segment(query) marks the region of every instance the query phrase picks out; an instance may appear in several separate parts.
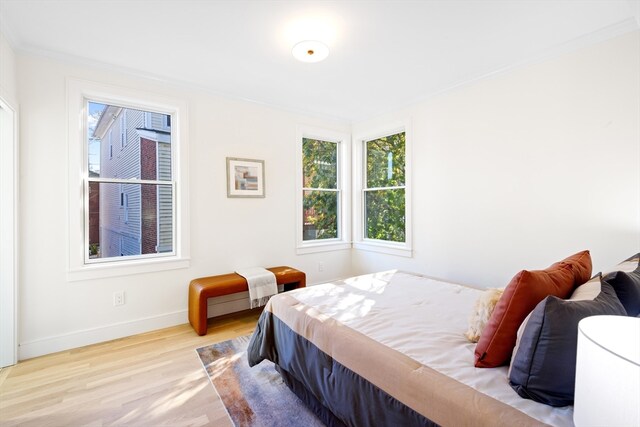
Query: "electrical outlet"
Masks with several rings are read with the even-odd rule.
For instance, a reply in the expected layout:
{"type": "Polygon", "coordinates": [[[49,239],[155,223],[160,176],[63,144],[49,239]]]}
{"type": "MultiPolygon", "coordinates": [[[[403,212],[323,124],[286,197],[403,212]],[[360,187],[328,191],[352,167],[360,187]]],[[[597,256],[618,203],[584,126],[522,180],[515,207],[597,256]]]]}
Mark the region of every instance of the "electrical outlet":
{"type": "Polygon", "coordinates": [[[117,291],[119,292],[114,292],[113,297],[113,305],[116,306],[124,305],[125,303],[125,295],[124,291],[117,291]]]}
{"type": "Polygon", "coordinates": [[[325,263],[323,262],[318,262],[318,270],[319,272],[323,272],[325,268],[325,263]]]}

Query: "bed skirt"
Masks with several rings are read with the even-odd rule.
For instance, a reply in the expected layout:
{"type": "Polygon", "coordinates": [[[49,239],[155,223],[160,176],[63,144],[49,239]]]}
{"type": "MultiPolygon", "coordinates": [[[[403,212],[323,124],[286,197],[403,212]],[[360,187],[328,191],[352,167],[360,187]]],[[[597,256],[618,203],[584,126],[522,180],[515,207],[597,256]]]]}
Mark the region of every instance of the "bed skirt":
{"type": "Polygon", "coordinates": [[[406,405],[333,359],[314,345],[310,341],[296,333],[271,312],[265,310],[262,314],[247,349],[250,367],[266,359],[274,362],[290,389],[324,422],[329,426],[379,426],[383,425],[422,426],[438,426],[406,405]]]}

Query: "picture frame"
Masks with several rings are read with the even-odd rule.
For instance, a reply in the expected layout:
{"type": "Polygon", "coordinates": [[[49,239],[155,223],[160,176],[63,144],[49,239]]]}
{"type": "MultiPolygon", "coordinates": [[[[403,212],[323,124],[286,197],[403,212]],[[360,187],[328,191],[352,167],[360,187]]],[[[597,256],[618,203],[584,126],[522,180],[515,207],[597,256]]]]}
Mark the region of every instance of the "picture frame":
{"type": "Polygon", "coordinates": [[[249,159],[230,157],[226,157],[227,181],[227,198],[265,198],[265,175],[264,160],[249,159]]]}

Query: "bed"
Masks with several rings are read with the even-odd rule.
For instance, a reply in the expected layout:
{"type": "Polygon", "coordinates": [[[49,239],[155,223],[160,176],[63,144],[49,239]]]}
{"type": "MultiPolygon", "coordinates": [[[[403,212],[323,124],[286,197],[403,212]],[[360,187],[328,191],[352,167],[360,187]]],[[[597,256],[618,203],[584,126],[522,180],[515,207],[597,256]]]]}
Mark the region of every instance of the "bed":
{"type": "Polygon", "coordinates": [[[522,398],[510,387],[507,377],[508,366],[488,369],[474,368],[474,345],[464,338],[468,317],[481,290],[394,270],[351,278],[343,281],[314,286],[274,296],[265,307],[248,347],[248,359],[251,366],[266,360],[273,362],[287,384],[327,425],[379,426],[444,425],[466,426],[524,426],[537,425],[572,426],[573,406],[553,407],[522,398]]]}

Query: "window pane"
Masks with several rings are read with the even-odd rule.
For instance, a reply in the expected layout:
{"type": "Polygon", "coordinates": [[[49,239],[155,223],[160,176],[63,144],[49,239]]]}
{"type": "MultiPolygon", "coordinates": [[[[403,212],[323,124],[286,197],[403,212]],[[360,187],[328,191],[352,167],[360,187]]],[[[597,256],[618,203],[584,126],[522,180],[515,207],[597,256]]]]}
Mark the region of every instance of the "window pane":
{"type": "Polygon", "coordinates": [[[396,242],[405,242],[405,189],[391,189],[389,190],[379,190],[365,191],[365,238],[374,239],[396,242]]]}
{"type": "Polygon", "coordinates": [[[169,115],[126,108],[89,101],[87,121],[88,166],[89,177],[156,180],[171,180],[171,130],[168,119],[169,115]]]}
{"type": "Polygon", "coordinates": [[[337,215],[338,199],[338,191],[303,191],[303,240],[307,241],[311,240],[338,238],[338,219],[337,215]]]}
{"type": "Polygon", "coordinates": [[[303,138],[303,187],[308,188],[318,188],[337,189],[337,143],[305,138],[303,138]]]}
{"type": "Polygon", "coordinates": [[[168,252],[173,252],[173,198],[171,185],[139,184],[122,184],[89,182],[89,258],[107,258],[168,252]]]}
{"type": "Polygon", "coordinates": [[[369,141],[366,141],[366,166],[367,188],[371,188],[397,186],[404,186],[405,182],[405,132],[396,134],[369,141]]]}

